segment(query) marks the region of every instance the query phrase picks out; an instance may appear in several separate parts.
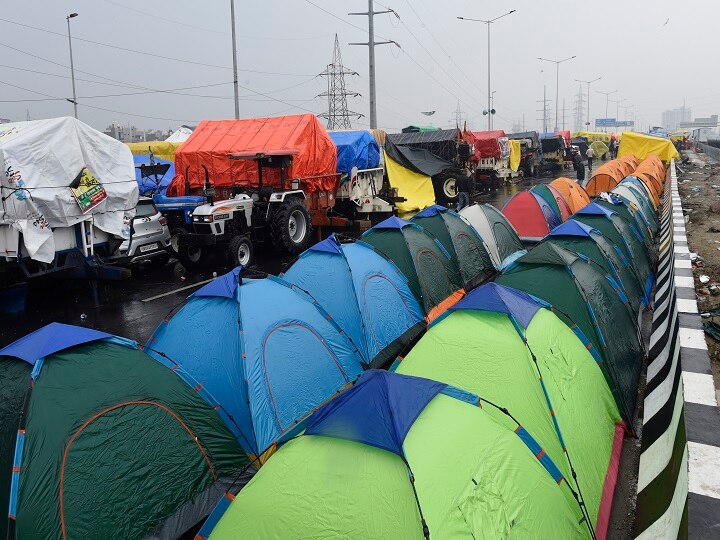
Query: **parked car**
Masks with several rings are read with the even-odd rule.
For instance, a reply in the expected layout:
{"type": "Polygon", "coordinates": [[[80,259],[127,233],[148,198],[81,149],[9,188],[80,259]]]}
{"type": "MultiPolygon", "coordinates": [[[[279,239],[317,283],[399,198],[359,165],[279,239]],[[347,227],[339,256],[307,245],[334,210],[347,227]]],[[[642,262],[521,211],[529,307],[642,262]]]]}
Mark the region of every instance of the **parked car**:
{"type": "Polygon", "coordinates": [[[136,209],[135,215],[130,224],[130,238],[121,244],[118,253],[118,264],[134,264],[154,260],[165,260],[169,259],[170,234],[166,218],[159,211],[151,198],[140,197],[136,209]]]}

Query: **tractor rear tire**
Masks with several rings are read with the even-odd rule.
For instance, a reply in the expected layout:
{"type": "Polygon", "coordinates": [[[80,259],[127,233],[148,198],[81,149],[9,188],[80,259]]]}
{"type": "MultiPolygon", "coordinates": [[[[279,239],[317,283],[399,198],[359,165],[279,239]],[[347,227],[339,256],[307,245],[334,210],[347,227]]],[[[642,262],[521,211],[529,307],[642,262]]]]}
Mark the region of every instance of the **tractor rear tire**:
{"type": "Polygon", "coordinates": [[[235,267],[240,266],[247,269],[252,263],[253,257],[253,249],[251,241],[247,236],[242,235],[238,235],[233,237],[229,243],[227,253],[231,266],[235,267]]]}
{"type": "Polygon", "coordinates": [[[310,216],[303,202],[295,198],[290,198],[279,205],[272,214],[269,225],[271,238],[274,246],[279,251],[294,255],[304,251],[309,245],[312,234],[312,225],[310,216]]]}
{"type": "Polygon", "coordinates": [[[433,186],[437,203],[443,205],[450,203],[456,203],[458,200],[458,195],[456,181],[456,174],[450,173],[442,173],[432,178],[433,186]]]}

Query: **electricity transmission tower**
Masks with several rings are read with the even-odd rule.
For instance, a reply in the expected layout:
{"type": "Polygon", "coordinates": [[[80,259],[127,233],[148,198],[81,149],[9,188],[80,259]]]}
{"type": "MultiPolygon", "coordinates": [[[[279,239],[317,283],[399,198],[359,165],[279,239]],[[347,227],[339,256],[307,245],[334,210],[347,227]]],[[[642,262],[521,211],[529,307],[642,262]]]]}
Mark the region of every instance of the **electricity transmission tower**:
{"type": "Polygon", "coordinates": [[[543,93],[543,99],[536,102],[538,103],[542,103],[542,109],[538,109],[537,112],[542,112],[542,118],[538,118],[537,120],[542,122],[542,132],[545,133],[548,131],[548,103],[551,101],[547,98],[546,91],[546,87],[544,84],[543,93]]]}
{"type": "Polygon", "coordinates": [[[347,97],[357,97],[361,94],[346,89],[345,80],[345,75],[358,75],[358,73],[347,69],[343,66],[342,61],[338,38],[336,34],[332,61],[320,75],[327,78],[327,91],[320,94],[319,97],[326,97],[328,101],[328,111],[319,115],[321,117],[327,119],[327,130],[348,129],[352,129],[351,117],[361,118],[364,115],[348,110],[347,97]]]}
{"type": "Polygon", "coordinates": [[[574,117],[574,131],[583,131],[583,123],[585,108],[584,94],[581,86],[579,86],[578,94],[576,96],[575,102],[575,106],[573,111],[574,117]]]}

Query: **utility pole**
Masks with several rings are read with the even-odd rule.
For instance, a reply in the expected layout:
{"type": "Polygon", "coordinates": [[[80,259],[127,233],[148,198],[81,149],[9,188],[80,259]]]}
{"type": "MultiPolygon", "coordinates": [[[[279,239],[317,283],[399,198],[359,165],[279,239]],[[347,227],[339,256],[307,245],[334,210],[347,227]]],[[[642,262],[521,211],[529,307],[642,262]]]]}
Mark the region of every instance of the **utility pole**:
{"type": "Polygon", "coordinates": [[[70,19],[77,17],[79,13],[72,13],[66,16],[67,27],[70,59],[70,65],[72,85],[73,97],[72,101],[74,108],[74,117],[78,119],[77,104],[76,89],[74,73],[74,67],[72,45],[70,19]]]}
{"type": "Polygon", "coordinates": [[[234,0],[230,0],[231,16],[232,53],[233,65],[234,104],[235,108],[235,120],[239,119],[239,94],[238,79],[237,56],[236,37],[235,14],[234,0]]]}
{"type": "Polygon", "coordinates": [[[521,130],[524,132],[526,131],[525,114],[526,113],[523,113],[522,120],[523,129],[521,130]]]}
{"type": "Polygon", "coordinates": [[[369,50],[369,94],[370,116],[370,129],[377,129],[377,111],[375,61],[375,47],[379,45],[393,44],[398,45],[394,40],[375,42],[374,29],[374,16],[378,14],[396,13],[390,9],[379,11],[374,11],[373,0],[368,0],[368,12],[358,12],[348,13],[348,15],[359,15],[368,17],[368,42],[364,43],[350,43],[350,45],[358,45],[367,46],[369,50]]]}
{"type": "Polygon", "coordinates": [[[317,97],[327,97],[328,103],[328,111],[319,116],[327,119],[327,130],[344,129],[352,129],[350,117],[353,116],[359,118],[364,115],[348,110],[347,97],[356,97],[361,95],[358,93],[346,90],[345,81],[345,75],[358,75],[358,73],[344,68],[342,61],[338,37],[335,33],[335,40],[332,63],[328,65],[324,71],[319,75],[327,78],[327,91],[317,97]]]}

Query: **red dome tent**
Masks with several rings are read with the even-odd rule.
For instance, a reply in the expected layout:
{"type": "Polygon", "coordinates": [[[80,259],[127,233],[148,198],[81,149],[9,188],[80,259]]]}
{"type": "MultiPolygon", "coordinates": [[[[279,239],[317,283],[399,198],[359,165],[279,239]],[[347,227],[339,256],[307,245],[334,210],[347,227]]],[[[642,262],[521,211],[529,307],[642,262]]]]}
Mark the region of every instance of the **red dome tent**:
{"type": "Polygon", "coordinates": [[[502,212],[514,227],[522,241],[531,243],[539,241],[553,229],[561,223],[560,219],[548,202],[539,195],[528,191],[524,191],[515,195],[503,208],[502,212]]]}

